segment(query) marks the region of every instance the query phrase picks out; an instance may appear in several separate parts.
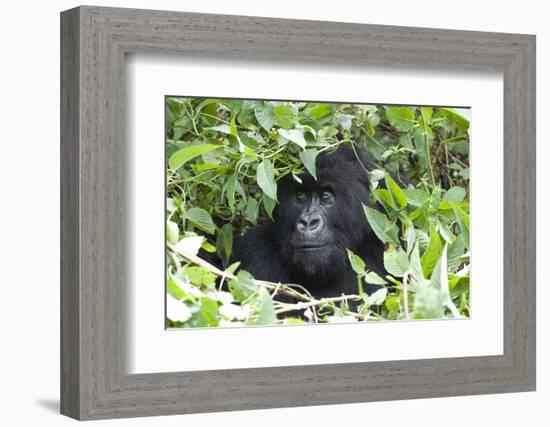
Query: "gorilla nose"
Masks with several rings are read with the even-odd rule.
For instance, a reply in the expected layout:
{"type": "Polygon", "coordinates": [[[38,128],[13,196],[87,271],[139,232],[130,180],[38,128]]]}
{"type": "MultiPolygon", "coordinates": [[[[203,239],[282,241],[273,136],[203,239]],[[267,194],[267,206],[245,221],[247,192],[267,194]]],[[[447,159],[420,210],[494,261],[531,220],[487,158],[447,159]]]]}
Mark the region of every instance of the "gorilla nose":
{"type": "Polygon", "coordinates": [[[312,213],[310,214],[305,214],[300,217],[297,224],[297,230],[304,235],[312,237],[321,232],[324,226],[323,217],[318,213],[312,213]]]}

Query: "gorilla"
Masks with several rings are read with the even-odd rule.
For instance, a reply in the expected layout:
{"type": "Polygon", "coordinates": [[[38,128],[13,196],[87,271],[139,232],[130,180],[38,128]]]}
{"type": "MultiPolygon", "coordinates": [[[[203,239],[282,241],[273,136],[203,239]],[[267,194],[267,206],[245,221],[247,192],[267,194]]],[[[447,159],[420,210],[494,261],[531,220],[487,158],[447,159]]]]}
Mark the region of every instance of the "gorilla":
{"type": "MultiPolygon", "coordinates": [[[[287,176],[279,181],[277,197],[279,202],[273,213],[273,222],[251,228],[236,241],[232,262],[241,261],[241,268],[250,272],[255,278],[275,282],[301,284],[316,298],[329,297],[357,293],[357,278],[350,265],[346,250],[351,250],[363,259],[368,269],[382,275],[386,274],[383,264],[384,245],[376,236],[370,227],[363,211],[362,204],[374,207],[369,198],[370,186],[367,170],[375,168],[367,153],[355,145],[353,149],[341,144],[333,153],[320,153],[316,160],[316,180],[307,171],[300,175],[301,184],[287,176]]],[[[364,286],[365,291],[370,293],[379,287],[364,286]]]]}

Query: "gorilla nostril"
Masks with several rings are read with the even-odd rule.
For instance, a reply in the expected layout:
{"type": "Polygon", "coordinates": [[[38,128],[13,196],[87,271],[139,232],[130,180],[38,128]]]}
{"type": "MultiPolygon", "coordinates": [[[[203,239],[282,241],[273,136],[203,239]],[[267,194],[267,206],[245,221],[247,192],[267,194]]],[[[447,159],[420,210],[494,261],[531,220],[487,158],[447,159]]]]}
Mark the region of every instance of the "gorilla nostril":
{"type": "Polygon", "coordinates": [[[320,218],[314,217],[312,218],[310,218],[309,225],[309,229],[310,231],[314,231],[319,227],[321,223],[320,218]]]}
{"type": "Polygon", "coordinates": [[[297,230],[301,232],[303,232],[307,231],[308,227],[308,222],[306,219],[300,218],[298,221],[297,226],[297,230]]]}

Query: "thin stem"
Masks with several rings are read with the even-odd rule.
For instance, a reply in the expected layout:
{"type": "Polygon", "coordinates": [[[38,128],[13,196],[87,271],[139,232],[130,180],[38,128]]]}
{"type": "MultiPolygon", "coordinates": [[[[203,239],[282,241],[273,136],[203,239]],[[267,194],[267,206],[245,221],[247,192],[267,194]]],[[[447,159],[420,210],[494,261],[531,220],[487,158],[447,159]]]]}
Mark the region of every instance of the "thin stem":
{"type": "Polygon", "coordinates": [[[421,112],[423,120],[424,134],[425,146],[427,159],[428,167],[431,179],[432,185],[435,189],[436,184],[435,183],[431,161],[430,149],[428,135],[428,130],[425,116],[422,110],[421,112]]]}

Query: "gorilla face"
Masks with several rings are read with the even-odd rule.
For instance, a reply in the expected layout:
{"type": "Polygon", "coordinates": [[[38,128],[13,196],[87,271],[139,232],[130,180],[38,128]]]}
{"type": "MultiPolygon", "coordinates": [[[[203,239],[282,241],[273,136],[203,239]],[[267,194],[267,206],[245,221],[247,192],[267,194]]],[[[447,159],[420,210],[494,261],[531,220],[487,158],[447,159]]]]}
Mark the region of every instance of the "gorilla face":
{"type": "Polygon", "coordinates": [[[369,270],[384,274],[383,259],[384,246],[371,231],[362,208],[362,204],[370,204],[368,171],[374,167],[367,154],[358,147],[354,149],[341,145],[334,153],[321,153],[316,160],[316,180],[308,173],[301,174],[299,183],[288,175],[278,182],[278,203],[274,212],[274,221],[249,229],[236,243],[232,260],[241,262],[241,268],[248,270],[255,278],[275,282],[301,284],[317,297],[336,296],[357,291],[357,278],[349,264],[346,249],[351,250],[362,258],[369,270]]]}
{"type": "Polygon", "coordinates": [[[305,173],[300,176],[301,184],[290,178],[284,179],[279,186],[278,198],[280,203],[275,212],[275,235],[279,242],[282,254],[286,254],[293,268],[295,280],[303,281],[323,278],[348,268],[346,249],[358,252],[369,230],[362,208],[362,203],[368,203],[368,177],[350,148],[342,147],[332,154],[321,154],[317,159],[317,180],[305,173]]]}

